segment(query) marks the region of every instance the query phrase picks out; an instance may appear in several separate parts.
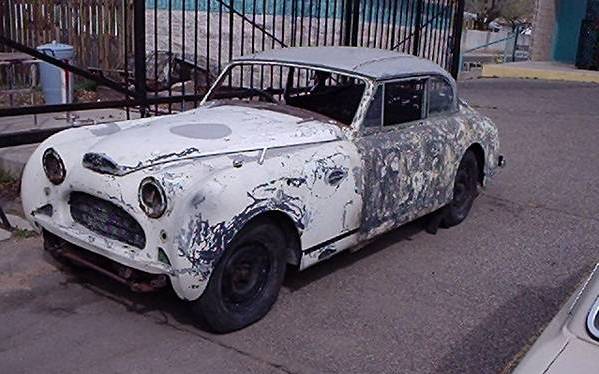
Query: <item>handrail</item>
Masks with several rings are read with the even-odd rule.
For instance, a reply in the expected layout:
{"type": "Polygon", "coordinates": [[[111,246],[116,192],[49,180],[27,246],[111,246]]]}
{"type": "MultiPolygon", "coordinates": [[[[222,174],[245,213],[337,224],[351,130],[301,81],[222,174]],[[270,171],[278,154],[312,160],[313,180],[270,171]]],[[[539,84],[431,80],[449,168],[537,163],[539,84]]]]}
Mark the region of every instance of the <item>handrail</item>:
{"type": "MultiPolygon", "coordinates": [[[[510,33],[504,38],[487,43],[464,51],[460,53],[460,60],[458,68],[461,72],[463,65],[463,61],[465,53],[469,53],[477,50],[486,48],[492,45],[507,41],[513,38],[517,42],[520,31],[520,26],[516,26],[516,29],[511,33],[510,33]]],[[[515,47],[514,50],[515,52],[515,47]]]]}

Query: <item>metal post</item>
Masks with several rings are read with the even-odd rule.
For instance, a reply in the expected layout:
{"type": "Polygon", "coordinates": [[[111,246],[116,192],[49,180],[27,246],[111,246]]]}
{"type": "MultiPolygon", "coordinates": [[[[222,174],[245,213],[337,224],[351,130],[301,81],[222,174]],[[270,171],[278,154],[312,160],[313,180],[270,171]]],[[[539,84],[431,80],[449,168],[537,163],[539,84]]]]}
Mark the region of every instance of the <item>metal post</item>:
{"type": "Polygon", "coordinates": [[[343,7],[344,13],[343,17],[344,21],[343,30],[342,28],[343,36],[343,45],[350,46],[352,38],[351,34],[352,28],[352,6],[353,0],[344,0],[344,5],[343,7]]]}
{"type": "Polygon", "coordinates": [[[147,105],[146,74],[146,64],[145,35],[145,0],[134,0],[134,56],[135,62],[134,66],[135,82],[135,98],[142,103],[140,106],[140,111],[141,117],[145,117],[147,105]]]}
{"type": "Polygon", "coordinates": [[[464,13],[465,0],[457,0],[458,2],[455,17],[454,27],[453,32],[453,51],[451,71],[452,76],[457,80],[461,68],[460,64],[461,58],[461,42],[463,25],[464,13]]]}
{"type": "Polygon", "coordinates": [[[360,17],[359,10],[360,4],[359,0],[353,0],[352,15],[351,41],[351,45],[353,46],[357,46],[358,45],[359,23],[359,15],[360,17]]]}
{"type": "MultiPolygon", "coordinates": [[[[420,37],[422,25],[422,18],[423,0],[417,0],[416,14],[415,17],[414,34],[413,32],[414,42],[412,52],[413,55],[418,56],[419,52],[420,42],[420,37]]],[[[464,0],[457,0],[462,1],[464,0]]]]}
{"type": "Polygon", "coordinates": [[[514,33],[515,31],[514,43],[512,53],[512,58],[511,62],[515,62],[517,49],[519,36],[520,30],[520,25],[516,25],[514,33]]]}
{"type": "MultiPolygon", "coordinates": [[[[9,26],[9,21],[8,17],[10,16],[8,1],[6,1],[2,6],[1,12],[0,15],[0,35],[8,35],[10,27],[9,26]]],[[[0,45],[0,52],[4,52],[5,49],[4,45],[0,45]]]]}
{"type": "Polygon", "coordinates": [[[348,46],[357,46],[358,37],[359,31],[359,0],[344,0],[344,14],[343,41],[343,45],[348,46]]]}

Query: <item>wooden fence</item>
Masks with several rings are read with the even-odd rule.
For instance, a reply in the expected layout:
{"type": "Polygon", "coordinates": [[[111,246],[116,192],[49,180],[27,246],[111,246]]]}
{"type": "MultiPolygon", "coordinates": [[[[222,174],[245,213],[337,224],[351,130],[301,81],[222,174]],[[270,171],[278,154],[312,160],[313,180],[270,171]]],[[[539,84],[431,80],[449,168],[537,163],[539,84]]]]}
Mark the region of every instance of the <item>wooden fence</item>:
{"type": "Polygon", "coordinates": [[[75,48],[75,64],[83,68],[94,67],[105,69],[112,69],[125,65],[125,56],[133,56],[133,0],[2,0],[0,7],[0,32],[12,39],[30,47],[36,47],[54,40],[71,45],[75,48]]]}

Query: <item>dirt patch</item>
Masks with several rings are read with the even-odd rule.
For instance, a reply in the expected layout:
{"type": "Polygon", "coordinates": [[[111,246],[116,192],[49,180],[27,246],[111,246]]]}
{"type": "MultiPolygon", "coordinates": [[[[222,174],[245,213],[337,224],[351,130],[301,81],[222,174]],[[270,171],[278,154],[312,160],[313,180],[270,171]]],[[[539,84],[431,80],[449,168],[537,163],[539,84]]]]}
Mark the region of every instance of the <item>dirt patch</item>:
{"type": "Polygon", "coordinates": [[[20,192],[20,182],[14,178],[4,172],[0,169],[0,205],[5,212],[10,212],[19,214],[21,209],[20,192]]]}

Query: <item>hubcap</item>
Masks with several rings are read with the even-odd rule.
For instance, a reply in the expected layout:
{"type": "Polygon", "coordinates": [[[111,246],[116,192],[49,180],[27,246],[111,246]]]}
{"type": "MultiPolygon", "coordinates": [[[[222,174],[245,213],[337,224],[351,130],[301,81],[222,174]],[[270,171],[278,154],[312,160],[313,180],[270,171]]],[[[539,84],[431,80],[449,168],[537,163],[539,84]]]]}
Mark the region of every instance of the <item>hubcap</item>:
{"type": "Polygon", "coordinates": [[[261,243],[252,243],[236,249],[235,253],[228,259],[226,264],[222,282],[222,294],[225,302],[229,307],[236,308],[248,306],[261,294],[267,281],[270,270],[270,256],[268,251],[261,243]]]}

